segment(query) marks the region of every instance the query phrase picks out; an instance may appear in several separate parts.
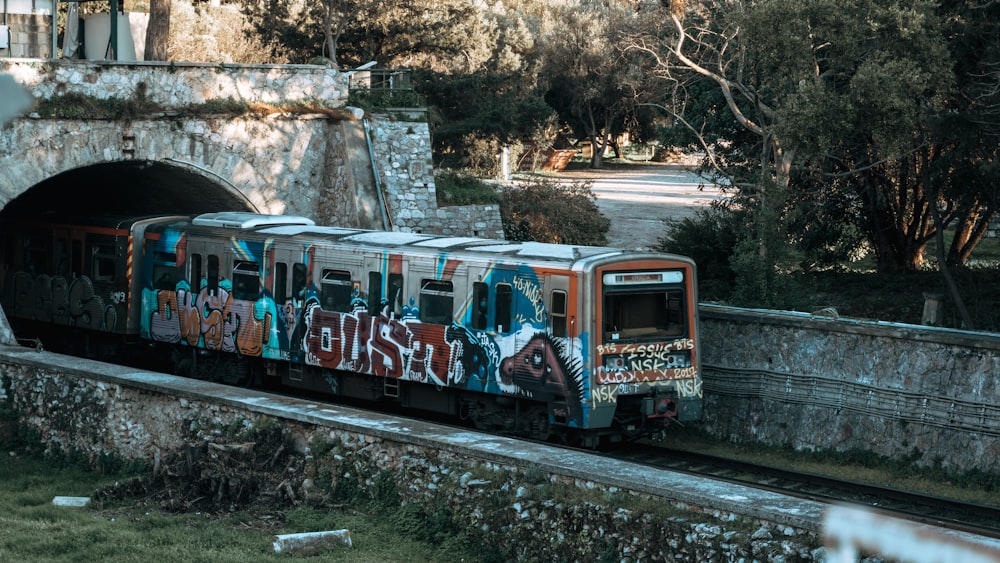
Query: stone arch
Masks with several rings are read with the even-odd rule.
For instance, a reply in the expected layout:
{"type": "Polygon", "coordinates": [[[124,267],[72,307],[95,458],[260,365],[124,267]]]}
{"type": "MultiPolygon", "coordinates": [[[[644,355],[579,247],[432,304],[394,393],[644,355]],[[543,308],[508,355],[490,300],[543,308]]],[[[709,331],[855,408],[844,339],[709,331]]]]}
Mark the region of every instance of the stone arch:
{"type": "Polygon", "coordinates": [[[208,170],[178,162],[118,161],[85,166],[65,171],[29,187],[6,204],[0,212],[0,221],[14,213],[20,216],[32,216],[43,213],[67,211],[84,214],[112,213],[119,214],[191,214],[225,210],[258,211],[255,205],[239,190],[229,182],[208,170]]]}
{"type": "MultiPolygon", "coordinates": [[[[232,184],[206,170],[181,163],[138,161],[120,161],[86,166],[65,171],[27,188],[4,205],[0,212],[0,223],[11,217],[29,217],[68,211],[82,215],[104,213],[145,215],[150,214],[189,214],[225,210],[258,211],[251,201],[232,184]]],[[[0,307],[0,343],[14,345],[16,341],[4,311],[0,307]]]]}

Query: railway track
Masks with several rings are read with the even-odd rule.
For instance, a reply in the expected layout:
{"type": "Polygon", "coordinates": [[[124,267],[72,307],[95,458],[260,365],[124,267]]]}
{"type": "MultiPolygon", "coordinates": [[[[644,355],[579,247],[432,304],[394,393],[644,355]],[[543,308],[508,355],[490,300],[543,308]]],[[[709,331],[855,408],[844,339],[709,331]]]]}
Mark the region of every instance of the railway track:
{"type": "Polygon", "coordinates": [[[811,474],[794,472],[780,468],[758,465],[730,459],[679,450],[667,449],[646,444],[630,444],[630,446],[607,454],[611,457],[656,468],[705,477],[767,490],[800,498],[860,506],[913,521],[994,538],[1000,538],[1000,507],[977,504],[811,474]]]}

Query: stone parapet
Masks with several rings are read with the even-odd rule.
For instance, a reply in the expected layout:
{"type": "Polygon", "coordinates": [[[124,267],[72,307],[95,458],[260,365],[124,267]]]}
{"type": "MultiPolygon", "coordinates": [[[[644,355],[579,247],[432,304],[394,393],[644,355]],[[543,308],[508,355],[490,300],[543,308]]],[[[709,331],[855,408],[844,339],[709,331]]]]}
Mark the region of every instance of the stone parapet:
{"type": "Polygon", "coordinates": [[[151,486],[197,490],[205,502],[229,510],[266,496],[270,507],[337,503],[339,493],[378,501],[387,508],[447,519],[448,529],[491,547],[497,560],[532,561],[823,561],[824,550],[819,544],[820,503],[787,497],[670,472],[655,471],[586,454],[330,404],[320,404],[73,358],[71,368],[62,356],[0,346],[0,409],[18,414],[20,429],[39,438],[47,453],[94,462],[117,459],[146,464],[151,486]]]}
{"type": "Polygon", "coordinates": [[[868,452],[874,455],[956,473],[979,471],[996,475],[1000,470],[1000,335],[893,323],[862,321],[780,311],[760,311],[702,305],[700,326],[705,397],[705,418],[699,428],[730,442],[766,444],[805,451],[868,452]]]}
{"type": "Polygon", "coordinates": [[[232,99],[237,101],[276,104],[292,101],[313,100],[334,108],[347,104],[349,75],[332,68],[314,65],[245,65],[172,62],[50,61],[30,59],[0,59],[0,72],[12,74],[16,80],[28,88],[36,99],[47,99],[70,92],[101,99],[116,98],[128,99],[140,93],[152,102],[168,108],[181,108],[193,104],[202,104],[208,101],[232,99]]]}

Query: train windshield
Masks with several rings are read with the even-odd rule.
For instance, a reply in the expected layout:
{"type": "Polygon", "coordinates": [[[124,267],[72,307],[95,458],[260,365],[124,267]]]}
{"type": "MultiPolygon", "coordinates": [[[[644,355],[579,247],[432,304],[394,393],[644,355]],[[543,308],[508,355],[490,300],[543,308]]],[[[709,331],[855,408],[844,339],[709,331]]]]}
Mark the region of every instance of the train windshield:
{"type": "Polygon", "coordinates": [[[675,283],[648,283],[668,280],[683,276],[679,271],[629,274],[606,274],[604,281],[603,313],[605,342],[673,338],[685,336],[687,332],[684,287],[675,283]]]}

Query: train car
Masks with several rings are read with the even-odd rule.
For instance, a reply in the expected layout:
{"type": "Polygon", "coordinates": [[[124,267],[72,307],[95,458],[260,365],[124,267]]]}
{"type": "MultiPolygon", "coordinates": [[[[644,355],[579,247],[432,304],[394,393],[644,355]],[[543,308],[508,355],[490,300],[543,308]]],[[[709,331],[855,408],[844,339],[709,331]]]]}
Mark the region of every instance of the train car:
{"type": "Polygon", "coordinates": [[[541,439],[561,439],[590,446],[648,435],[673,422],[699,419],[701,400],[695,265],[681,256],[603,248],[318,226],[306,218],[233,212],[124,221],[77,224],[38,224],[16,228],[6,258],[5,309],[16,319],[111,334],[140,345],[143,357],[170,356],[175,373],[241,385],[279,380],[286,386],[331,395],[396,403],[405,408],[444,413],[471,421],[477,428],[541,439]],[[114,256],[115,280],[94,279],[96,266],[62,269],[50,262],[36,264],[29,255],[39,233],[51,231],[54,248],[64,233],[84,233],[84,261],[114,256]],[[36,297],[63,287],[71,294],[80,283],[105,314],[102,322],[79,322],[79,301],[66,299],[67,315],[49,315],[36,297]],[[113,237],[113,254],[86,250],[86,235],[113,237]]]}
{"type": "Polygon", "coordinates": [[[91,217],[51,217],[28,220],[11,220],[0,226],[0,269],[0,302],[18,334],[40,340],[54,349],[74,354],[96,356],[109,349],[117,349],[128,342],[137,342],[139,330],[139,311],[132,298],[138,286],[134,283],[132,263],[136,241],[142,244],[144,228],[153,221],[164,221],[163,215],[153,218],[106,216],[91,217]]]}

